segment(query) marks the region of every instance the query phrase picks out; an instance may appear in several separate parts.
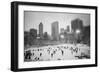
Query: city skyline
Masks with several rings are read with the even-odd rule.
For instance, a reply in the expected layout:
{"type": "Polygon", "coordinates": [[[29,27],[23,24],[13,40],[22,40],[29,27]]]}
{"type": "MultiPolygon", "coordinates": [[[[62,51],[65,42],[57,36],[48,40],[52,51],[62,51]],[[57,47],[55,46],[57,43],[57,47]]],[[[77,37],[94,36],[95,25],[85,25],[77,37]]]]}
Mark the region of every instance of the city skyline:
{"type": "Polygon", "coordinates": [[[25,11],[24,14],[24,18],[25,16],[24,22],[25,26],[24,27],[24,31],[28,31],[33,28],[36,29],[37,29],[37,33],[39,34],[39,24],[42,23],[43,25],[43,33],[46,32],[50,35],[52,34],[51,29],[51,24],[56,21],[58,22],[59,28],[59,32],[61,28],[67,29],[65,28],[68,26],[70,26],[71,29],[71,21],[78,18],[82,20],[83,21],[83,25],[86,26],[90,25],[90,15],[88,14],[78,14],[72,13],[74,14],[70,13],[61,13],[47,12],[39,12],[25,11]]]}

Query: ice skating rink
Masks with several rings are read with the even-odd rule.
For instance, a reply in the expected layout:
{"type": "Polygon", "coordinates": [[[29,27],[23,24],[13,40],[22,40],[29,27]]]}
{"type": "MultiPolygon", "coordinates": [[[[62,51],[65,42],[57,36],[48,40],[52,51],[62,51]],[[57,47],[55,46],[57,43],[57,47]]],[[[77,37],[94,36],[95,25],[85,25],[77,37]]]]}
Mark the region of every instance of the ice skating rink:
{"type": "Polygon", "coordinates": [[[62,44],[58,45],[50,45],[52,46],[48,45],[50,46],[36,47],[31,47],[24,51],[24,60],[25,62],[36,61],[43,61],[58,60],[71,60],[75,59],[73,60],[78,59],[89,59],[90,57],[90,47],[84,44],[75,44],[77,45],[71,44],[62,44]]]}

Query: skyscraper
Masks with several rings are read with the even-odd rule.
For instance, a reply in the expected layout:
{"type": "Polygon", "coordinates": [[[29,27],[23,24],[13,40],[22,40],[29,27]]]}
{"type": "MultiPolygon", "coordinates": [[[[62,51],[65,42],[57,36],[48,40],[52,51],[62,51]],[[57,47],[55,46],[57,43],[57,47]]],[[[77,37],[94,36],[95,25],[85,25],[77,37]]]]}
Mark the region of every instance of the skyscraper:
{"type": "Polygon", "coordinates": [[[83,32],[84,26],[83,25],[83,21],[82,20],[77,18],[77,19],[71,21],[71,27],[74,34],[75,32],[75,36],[76,38],[78,43],[82,41],[83,32]]]}
{"type": "Polygon", "coordinates": [[[39,25],[39,35],[42,40],[43,37],[43,26],[42,21],[39,25]]]}
{"type": "Polygon", "coordinates": [[[56,21],[52,23],[52,29],[51,27],[52,33],[53,40],[58,41],[59,39],[59,30],[58,21],[56,21]]]}
{"type": "Polygon", "coordinates": [[[75,30],[80,30],[81,33],[83,30],[83,21],[82,20],[77,18],[77,19],[71,21],[71,27],[74,33],[75,32],[77,31],[75,30]]]}

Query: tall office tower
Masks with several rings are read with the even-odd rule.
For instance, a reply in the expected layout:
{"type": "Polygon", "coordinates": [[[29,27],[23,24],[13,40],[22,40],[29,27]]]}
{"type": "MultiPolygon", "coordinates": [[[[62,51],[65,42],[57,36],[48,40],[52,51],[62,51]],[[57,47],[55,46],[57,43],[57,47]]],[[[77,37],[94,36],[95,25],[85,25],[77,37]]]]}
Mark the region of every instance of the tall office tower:
{"type": "Polygon", "coordinates": [[[72,30],[75,34],[75,36],[78,42],[80,42],[82,39],[84,26],[83,25],[83,21],[82,20],[78,18],[79,19],[72,20],[71,22],[71,26],[72,30]]]}
{"type": "Polygon", "coordinates": [[[43,26],[42,21],[39,25],[39,35],[42,40],[43,37],[43,26]]]}
{"type": "Polygon", "coordinates": [[[79,19],[72,20],[71,23],[71,27],[73,31],[73,32],[77,32],[78,29],[81,33],[82,32],[84,27],[83,26],[83,21],[78,18],[79,19]]]}
{"type": "Polygon", "coordinates": [[[58,21],[56,21],[52,23],[52,29],[51,27],[52,33],[53,40],[58,41],[59,39],[59,28],[58,21]]]}

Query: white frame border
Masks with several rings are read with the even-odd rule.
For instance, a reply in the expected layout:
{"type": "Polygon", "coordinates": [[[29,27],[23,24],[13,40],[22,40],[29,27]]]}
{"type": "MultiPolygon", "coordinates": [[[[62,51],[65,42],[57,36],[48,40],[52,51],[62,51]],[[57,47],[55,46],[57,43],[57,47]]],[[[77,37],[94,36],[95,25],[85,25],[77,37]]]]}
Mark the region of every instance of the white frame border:
{"type": "Polygon", "coordinates": [[[65,7],[67,8],[56,7],[40,6],[31,6],[23,5],[19,5],[18,8],[18,36],[19,34],[18,39],[19,37],[18,42],[18,46],[19,44],[18,49],[18,68],[32,68],[41,67],[45,67],[60,66],[68,66],[79,65],[94,64],[95,64],[95,38],[94,34],[95,36],[95,30],[94,32],[95,28],[95,10],[91,9],[74,8],[69,8],[65,7]],[[91,45],[91,59],[77,60],[72,60],[56,61],[51,61],[35,62],[24,62],[24,42],[23,44],[24,38],[23,39],[24,35],[24,11],[27,11],[25,10],[30,11],[43,11],[58,12],[65,12],[80,13],[89,13],[91,16],[90,20],[91,26],[91,34],[90,32],[91,36],[91,39],[92,41],[90,45],[91,45]]]}

